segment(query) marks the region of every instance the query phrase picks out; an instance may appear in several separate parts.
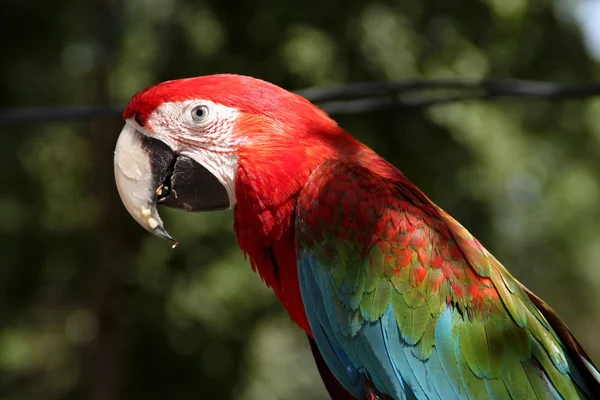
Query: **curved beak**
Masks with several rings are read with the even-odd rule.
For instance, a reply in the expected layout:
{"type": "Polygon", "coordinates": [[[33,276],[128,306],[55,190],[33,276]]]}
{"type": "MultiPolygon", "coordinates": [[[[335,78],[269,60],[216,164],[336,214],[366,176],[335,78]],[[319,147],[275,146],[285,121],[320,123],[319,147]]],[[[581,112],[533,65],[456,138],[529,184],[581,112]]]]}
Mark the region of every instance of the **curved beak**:
{"type": "Polygon", "coordinates": [[[164,143],[140,134],[131,124],[125,124],[117,141],[114,159],[114,169],[116,185],[122,201],[130,215],[143,227],[150,232],[162,238],[174,240],[167,232],[159,215],[156,206],[157,195],[156,190],[166,177],[168,168],[175,157],[174,152],[164,143]]]}
{"type": "Polygon", "coordinates": [[[114,165],[115,180],[120,197],[129,214],[143,227],[150,232],[164,239],[174,240],[166,230],[157,209],[158,204],[189,211],[204,211],[226,209],[231,204],[225,188],[216,177],[200,164],[190,158],[176,154],[169,146],[160,140],[143,135],[132,124],[126,123],[120,134],[115,148],[114,165]]]}

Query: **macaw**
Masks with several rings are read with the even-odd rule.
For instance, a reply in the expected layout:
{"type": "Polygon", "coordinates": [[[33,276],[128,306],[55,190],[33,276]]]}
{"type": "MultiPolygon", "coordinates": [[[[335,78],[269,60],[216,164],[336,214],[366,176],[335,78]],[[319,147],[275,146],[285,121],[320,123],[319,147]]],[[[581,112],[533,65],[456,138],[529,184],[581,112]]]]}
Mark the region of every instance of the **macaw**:
{"type": "Polygon", "coordinates": [[[135,95],[124,112],[125,125],[117,141],[114,160],[116,185],[125,207],[137,222],[157,236],[172,240],[157,211],[158,204],[190,211],[233,209],[235,234],[250,263],[286,308],[291,318],[307,335],[324,382],[333,399],[600,399],[600,372],[558,315],[544,302],[515,279],[463,226],[437,206],[394,166],[339,127],[335,121],[308,100],[265,81],[239,75],[223,74],[162,82],[135,95]]]}

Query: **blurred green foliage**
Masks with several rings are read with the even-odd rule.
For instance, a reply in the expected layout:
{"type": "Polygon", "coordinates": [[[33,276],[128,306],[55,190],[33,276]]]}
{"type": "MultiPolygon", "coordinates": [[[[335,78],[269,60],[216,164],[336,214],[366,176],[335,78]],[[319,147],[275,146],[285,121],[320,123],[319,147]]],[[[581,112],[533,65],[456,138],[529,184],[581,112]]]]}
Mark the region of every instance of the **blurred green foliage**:
{"type": "MultiPolygon", "coordinates": [[[[122,122],[112,118],[98,118],[83,122],[56,122],[3,126],[0,136],[0,167],[4,173],[0,193],[0,395],[1,399],[284,399],[327,398],[304,339],[237,248],[230,211],[195,215],[163,210],[168,229],[182,242],[178,250],[141,230],[118,201],[112,174],[112,153],[122,122]]],[[[136,91],[162,80],[221,72],[234,72],[263,78],[290,89],[362,81],[444,77],[505,77],[583,83],[600,77],[600,67],[586,55],[578,29],[568,11],[574,2],[542,0],[421,1],[306,0],[300,4],[273,0],[111,0],[32,2],[0,1],[0,24],[3,30],[0,83],[0,106],[60,106],[125,104],[136,91]]],[[[514,274],[560,313],[593,357],[600,363],[600,227],[600,98],[583,101],[467,103],[441,106],[419,111],[384,112],[339,118],[341,124],[398,166],[435,201],[469,228],[514,274]]]]}

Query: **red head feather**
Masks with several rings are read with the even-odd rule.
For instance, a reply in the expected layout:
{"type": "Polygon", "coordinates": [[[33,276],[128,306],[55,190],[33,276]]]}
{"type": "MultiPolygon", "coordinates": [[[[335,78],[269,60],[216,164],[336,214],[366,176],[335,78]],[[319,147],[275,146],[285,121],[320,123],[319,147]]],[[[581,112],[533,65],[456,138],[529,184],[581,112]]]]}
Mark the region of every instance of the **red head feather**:
{"type": "Polygon", "coordinates": [[[135,95],[125,110],[123,115],[124,119],[135,118],[143,126],[154,110],[160,105],[166,102],[175,102],[193,99],[204,99],[230,107],[236,108],[245,113],[262,115],[277,119],[286,118],[286,121],[292,124],[308,119],[319,119],[334,123],[327,115],[304,98],[263,80],[241,75],[229,74],[217,74],[211,75],[163,82],[142,91],[135,95]]]}

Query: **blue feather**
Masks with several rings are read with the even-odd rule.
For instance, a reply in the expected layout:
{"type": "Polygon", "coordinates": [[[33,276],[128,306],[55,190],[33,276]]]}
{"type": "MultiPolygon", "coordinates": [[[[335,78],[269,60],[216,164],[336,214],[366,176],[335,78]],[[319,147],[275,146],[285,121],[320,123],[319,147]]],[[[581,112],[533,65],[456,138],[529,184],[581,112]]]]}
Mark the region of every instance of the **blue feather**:
{"type": "Polygon", "coordinates": [[[298,261],[298,268],[300,285],[302,293],[306,293],[305,297],[312,300],[304,303],[307,315],[310,322],[312,332],[316,343],[326,363],[334,375],[340,382],[354,397],[359,398],[364,397],[365,384],[364,377],[357,369],[339,346],[334,345],[326,332],[332,333],[332,329],[328,318],[323,313],[318,311],[325,303],[323,299],[311,267],[311,258],[307,257],[298,261]]]}

